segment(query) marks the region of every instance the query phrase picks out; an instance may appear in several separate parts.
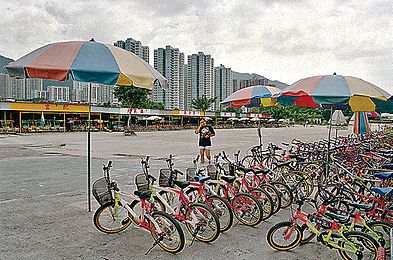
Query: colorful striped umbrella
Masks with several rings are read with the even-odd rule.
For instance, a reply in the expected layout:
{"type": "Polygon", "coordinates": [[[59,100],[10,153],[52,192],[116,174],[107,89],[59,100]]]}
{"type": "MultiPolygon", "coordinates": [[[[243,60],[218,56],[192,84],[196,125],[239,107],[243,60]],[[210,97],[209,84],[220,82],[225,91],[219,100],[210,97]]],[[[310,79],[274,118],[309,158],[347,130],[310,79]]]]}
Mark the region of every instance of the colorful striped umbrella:
{"type": "Polygon", "coordinates": [[[302,79],[293,84],[282,91],[282,95],[277,100],[282,104],[295,104],[300,106],[317,108],[319,104],[342,105],[349,105],[354,112],[363,111],[374,111],[377,109],[388,112],[393,110],[393,102],[388,100],[391,96],[388,92],[370,83],[355,77],[335,75],[316,76],[302,79]]]}
{"type": "Polygon", "coordinates": [[[270,98],[274,95],[278,95],[282,91],[275,87],[270,86],[256,85],[258,86],[253,86],[241,89],[235,92],[226,98],[226,99],[220,103],[225,106],[230,106],[234,108],[240,108],[243,106],[261,106],[261,105],[266,107],[275,105],[275,99],[270,98]]]}
{"type": "Polygon", "coordinates": [[[166,88],[166,79],[146,62],[134,54],[130,52],[114,46],[97,42],[92,39],[91,41],[78,41],[60,42],[47,45],[40,48],[7,65],[6,68],[10,76],[21,78],[38,78],[62,81],[65,81],[70,74],[73,80],[84,82],[98,83],[110,85],[127,86],[134,86],[143,88],[152,89],[156,84],[166,88]]]}
{"type": "MultiPolygon", "coordinates": [[[[42,47],[7,65],[6,68],[10,76],[22,78],[37,78],[64,81],[70,76],[76,81],[123,86],[132,86],[149,89],[151,90],[155,85],[166,87],[166,79],[158,72],[146,62],[134,54],[130,52],[114,46],[96,42],[93,39],[87,42],[83,41],[75,41],[54,43],[42,47]]],[[[87,150],[88,202],[88,211],[91,211],[91,191],[90,187],[91,183],[90,179],[91,165],[91,136],[90,132],[91,122],[91,83],[89,86],[89,104],[87,150]]]]}
{"type": "Polygon", "coordinates": [[[365,134],[370,132],[371,131],[370,126],[366,112],[357,112],[353,114],[354,121],[353,132],[356,134],[365,134]]]}

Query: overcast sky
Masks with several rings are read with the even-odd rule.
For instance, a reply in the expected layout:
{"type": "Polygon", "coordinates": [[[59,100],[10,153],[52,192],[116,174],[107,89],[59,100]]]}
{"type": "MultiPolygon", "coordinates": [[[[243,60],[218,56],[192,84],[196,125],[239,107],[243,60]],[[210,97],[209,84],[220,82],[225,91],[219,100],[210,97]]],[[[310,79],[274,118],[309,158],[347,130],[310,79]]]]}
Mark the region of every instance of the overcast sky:
{"type": "Polygon", "coordinates": [[[291,0],[249,0],[245,1],[225,0],[136,0],[132,1],[120,0],[67,0],[55,1],[33,0],[0,0],[0,55],[16,59],[37,48],[51,42],[73,40],[89,40],[92,36],[98,41],[113,44],[116,40],[131,37],[140,41],[151,48],[150,62],[153,63],[153,49],[170,45],[178,48],[187,55],[201,51],[213,55],[216,65],[222,64],[236,71],[255,73],[290,84],[304,77],[333,73],[356,76],[373,83],[393,93],[393,0],[387,0],[329,0],[313,1],[291,0]]]}

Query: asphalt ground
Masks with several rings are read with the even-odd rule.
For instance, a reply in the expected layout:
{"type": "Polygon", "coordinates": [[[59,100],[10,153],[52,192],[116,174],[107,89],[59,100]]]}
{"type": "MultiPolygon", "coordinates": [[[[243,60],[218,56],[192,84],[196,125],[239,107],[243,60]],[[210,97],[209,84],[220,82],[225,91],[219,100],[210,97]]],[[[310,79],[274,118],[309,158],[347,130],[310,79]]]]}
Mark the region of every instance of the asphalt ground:
{"type": "MultiPolygon", "coordinates": [[[[93,212],[87,212],[86,133],[45,133],[0,137],[0,259],[146,259],[145,253],[154,242],[149,233],[132,226],[124,232],[112,235],[103,234],[96,230],[92,222],[92,216],[99,203],[92,199],[93,212]]],[[[140,157],[151,155],[151,173],[157,176],[159,168],[165,168],[165,158],[172,153],[174,157],[175,167],[181,170],[192,166],[192,160],[197,154],[197,137],[192,130],[174,132],[139,133],[135,136],[124,136],[120,133],[92,133],[92,181],[102,176],[102,164],[109,160],[113,160],[112,178],[117,181],[121,190],[130,192],[134,190],[134,175],[141,173],[140,157]]],[[[157,245],[146,258],[184,259],[339,259],[338,253],[319,244],[315,241],[288,252],[277,252],[271,249],[266,242],[266,233],[275,223],[289,219],[290,210],[282,210],[277,214],[253,229],[239,224],[220,236],[214,243],[208,244],[196,241],[192,246],[187,245],[181,253],[174,255],[164,252],[157,245]]],[[[213,154],[224,150],[231,155],[240,149],[243,156],[248,148],[258,143],[258,139],[256,129],[236,129],[232,130],[217,130],[213,142],[213,154]]],[[[289,128],[263,129],[264,143],[271,142],[277,143],[288,142],[295,138],[305,141],[318,140],[327,136],[327,127],[291,127],[289,128]]],[[[192,239],[183,225],[188,241],[192,239]]],[[[349,134],[345,130],[342,135],[349,134]]]]}

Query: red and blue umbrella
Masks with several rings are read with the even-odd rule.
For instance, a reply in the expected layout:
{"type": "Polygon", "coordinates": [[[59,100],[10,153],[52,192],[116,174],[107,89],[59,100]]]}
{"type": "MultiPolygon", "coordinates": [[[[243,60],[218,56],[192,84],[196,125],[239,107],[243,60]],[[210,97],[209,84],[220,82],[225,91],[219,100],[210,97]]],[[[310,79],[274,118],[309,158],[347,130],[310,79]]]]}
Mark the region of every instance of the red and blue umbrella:
{"type": "Polygon", "coordinates": [[[282,91],[275,87],[270,86],[256,85],[258,86],[253,86],[241,89],[235,92],[226,98],[226,99],[220,103],[225,106],[230,106],[234,108],[240,108],[243,106],[274,106],[275,104],[275,99],[271,99],[273,95],[277,95],[282,91]]]}
{"type": "Polygon", "coordinates": [[[156,85],[166,86],[166,79],[147,63],[134,54],[130,52],[114,46],[92,41],[78,41],[60,42],[47,45],[40,48],[7,65],[6,68],[10,76],[22,78],[37,78],[64,81],[70,76],[76,81],[97,83],[110,85],[127,86],[134,86],[144,88],[151,89],[156,85]]]}
{"type": "Polygon", "coordinates": [[[296,82],[282,91],[282,95],[277,100],[282,104],[293,104],[306,107],[317,107],[321,104],[336,105],[349,105],[354,112],[361,111],[374,111],[377,109],[388,112],[393,110],[393,102],[388,100],[391,96],[389,93],[373,84],[358,78],[349,76],[343,76],[342,75],[332,75],[316,76],[302,79],[296,82]]]}

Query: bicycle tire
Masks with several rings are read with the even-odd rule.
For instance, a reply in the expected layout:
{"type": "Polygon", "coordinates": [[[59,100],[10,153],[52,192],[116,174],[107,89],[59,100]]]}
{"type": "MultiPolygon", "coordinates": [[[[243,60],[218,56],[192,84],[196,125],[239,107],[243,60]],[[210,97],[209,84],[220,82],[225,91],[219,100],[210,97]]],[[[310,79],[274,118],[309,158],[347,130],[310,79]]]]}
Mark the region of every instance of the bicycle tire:
{"type": "MultiPolygon", "coordinates": [[[[338,246],[342,248],[347,244],[347,240],[359,245],[365,249],[363,250],[362,251],[363,257],[365,257],[365,259],[377,259],[378,253],[379,244],[378,243],[374,238],[367,234],[362,232],[354,231],[349,231],[351,232],[344,233],[345,241],[344,239],[339,241],[338,246]],[[368,245],[366,248],[365,244],[372,245],[373,249],[372,250],[368,249],[368,245]],[[365,253],[367,253],[367,256],[364,256],[365,253]]],[[[340,256],[344,259],[349,260],[354,258],[350,256],[346,253],[348,252],[342,249],[338,249],[340,256]]]]}
{"type": "MultiPolygon", "coordinates": [[[[385,244],[383,247],[385,248],[386,255],[389,256],[391,255],[391,247],[390,247],[392,243],[391,239],[390,232],[393,228],[393,225],[389,223],[381,221],[372,221],[367,223],[367,226],[375,231],[382,233],[385,244]]],[[[365,227],[363,227],[361,231],[365,233],[371,235],[369,232],[371,232],[365,227]]],[[[380,245],[382,246],[381,242],[380,245]]]]}
{"type": "Polygon", "coordinates": [[[266,183],[264,183],[259,186],[262,190],[264,190],[268,193],[272,200],[273,204],[274,208],[273,206],[272,214],[274,214],[278,212],[280,210],[281,206],[281,198],[280,193],[273,185],[266,183]]]}
{"type": "Polygon", "coordinates": [[[234,215],[233,217],[233,212],[228,202],[224,199],[223,198],[216,195],[212,195],[207,197],[207,199],[206,203],[214,212],[218,216],[220,223],[220,232],[224,232],[228,230],[232,227],[233,223],[234,215]],[[226,221],[225,222],[225,218],[222,217],[226,215],[228,216],[228,220],[226,221]],[[221,204],[220,208],[217,207],[217,201],[220,205],[221,204]],[[226,212],[222,212],[223,209],[226,212]]]}
{"type": "Polygon", "coordinates": [[[262,220],[266,220],[270,218],[274,213],[274,204],[273,200],[268,192],[262,189],[258,188],[252,188],[249,193],[261,203],[263,209],[263,213],[262,220]]]}
{"type": "MultiPolygon", "coordinates": [[[[203,204],[199,203],[195,203],[190,205],[187,209],[185,215],[186,220],[185,223],[187,228],[193,237],[202,242],[209,243],[215,241],[219,237],[220,231],[220,223],[218,218],[216,214],[207,206],[203,204]],[[207,223],[202,223],[206,229],[208,227],[212,229],[212,235],[205,237],[203,237],[197,227],[194,227],[190,222],[191,210],[199,208],[195,216],[199,216],[203,215],[203,222],[207,223]],[[209,215],[209,217],[206,216],[209,215]]],[[[198,223],[195,225],[201,226],[201,219],[198,219],[198,223]]],[[[202,230],[203,233],[207,230],[202,230]]]]}
{"type": "MultiPolygon", "coordinates": [[[[170,224],[165,227],[160,227],[160,229],[164,230],[164,232],[168,231],[170,229],[175,229],[178,235],[178,245],[177,245],[173,248],[171,248],[162,241],[158,242],[158,244],[162,249],[166,251],[174,254],[179,252],[184,248],[185,242],[185,236],[183,231],[179,223],[171,216],[167,213],[162,211],[154,211],[151,216],[156,219],[154,220],[158,223],[157,224],[161,223],[170,224]],[[165,221],[157,221],[158,216],[159,217],[165,219],[165,221]]],[[[156,242],[159,238],[160,237],[156,233],[151,231],[151,235],[156,242]]],[[[151,221],[150,224],[151,223],[150,227],[154,230],[155,227],[151,221]]],[[[172,235],[169,240],[173,241],[172,235]]]]}
{"type": "Polygon", "coordinates": [[[198,188],[194,187],[190,188],[190,189],[186,190],[185,194],[187,195],[191,202],[196,203],[202,203],[210,207],[218,217],[220,222],[220,232],[224,232],[230,229],[233,223],[233,213],[231,208],[229,204],[226,200],[221,197],[217,195],[212,195],[206,196],[204,201],[196,201],[196,199],[195,199],[198,195],[198,188]],[[220,206],[216,204],[220,204],[222,206],[220,206]],[[227,216],[227,219],[224,217],[227,216]]]}
{"type": "Polygon", "coordinates": [[[262,206],[258,200],[256,198],[249,194],[245,193],[239,193],[235,195],[235,196],[231,201],[232,208],[235,216],[240,222],[247,226],[252,226],[252,227],[257,225],[262,221],[263,215],[263,210],[262,206]],[[255,220],[253,221],[249,221],[244,218],[245,214],[246,213],[251,216],[255,215],[255,220]],[[246,210],[245,208],[246,204],[248,206],[246,210]]]}
{"type": "Polygon", "coordinates": [[[281,182],[276,181],[274,182],[270,182],[270,184],[274,186],[280,193],[281,199],[281,208],[286,208],[290,206],[292,204],[293,200],[293,195],[288,185],[285,184],[281,182]]]}
{"type": "Polygon", "coordinates": [[[93,218],[93,222],[96,228],[100,231],[105,233],[110,234],[118,233],[125,230],[126,229],[131,225],[132,221],[127,210],[119,203],[119,208],[122,209],[122,214],[126,214],[127,215],[121,217],[117,220],[114,220],[112,211],[114,210],[114,204],[113,202],[109,202],[99,207],[95,212],[93,218]],[[105,218],[109,223],[112,222],[115,226],[114,228],[110,228],[105,226],[103,222],[105,218]]]}
{"type": "MultiPolygon", "coordinates": [[[[294,248],[299,245],[302,239],[302,231],[299,225],[295,224],[292,222],[286,221],[288,222],[281,222],[276,224],[270,228],[267,234],[267,241],[270,247],[271,247],[276,250],[281,251],[288,251],[294,248]],[[290,236],[291,238],[294,233],[295,233],[294,240],[287,245],[284,245],[278,241],[279,240],[275,238],[275,235],[276,231],[279,235],[278,237],[285,237],[283,236],[288,234],[286,233],[292,229],[293,227],[293,230],[290,236]],[[279,232],[280,228],[284,228],[284,232],[279,232]]],[[[284,238],[285,241],[289,240],[284,238]]]]}

